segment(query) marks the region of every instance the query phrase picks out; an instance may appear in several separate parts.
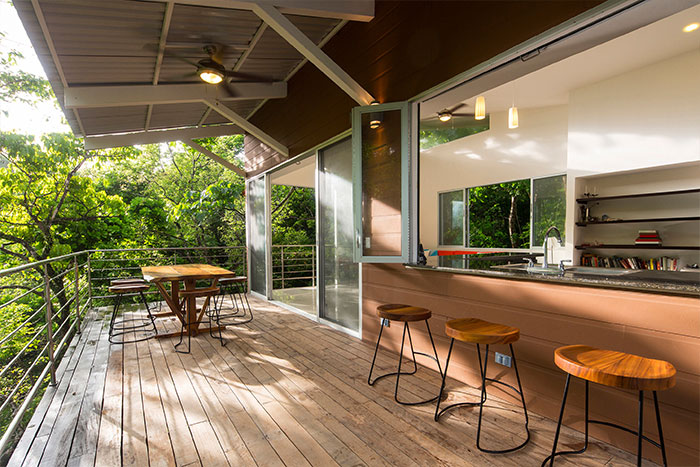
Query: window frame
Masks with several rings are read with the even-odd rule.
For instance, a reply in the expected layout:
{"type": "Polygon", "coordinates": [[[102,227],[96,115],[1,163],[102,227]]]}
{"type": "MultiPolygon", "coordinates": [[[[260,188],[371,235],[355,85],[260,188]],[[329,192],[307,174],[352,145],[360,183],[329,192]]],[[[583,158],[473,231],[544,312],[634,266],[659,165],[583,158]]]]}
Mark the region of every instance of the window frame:
{"type": "Polygon", "coordinates": [[[414,138],[412,128],[413,121],[418,119],[412,118],[412,105],[407,101],[402,101],[375,105],[359,106],[352,108],[353,206],[355,239],[353,251],[353,258],[356,263],[408,263],[411,257],[411,206],[414,205],[412,193],[415,184],[412,171],[414,155],[412,142],[414,138]],[[394,256],[370,256],[364,254],[363,242],[364,234],[362,224],[362,200],[363,194],[362,187],[363,183],[362,172],[362,129],[361,120],[363,114],[384,111],[401,111],[401,117],[401,254],[394,256]]]}

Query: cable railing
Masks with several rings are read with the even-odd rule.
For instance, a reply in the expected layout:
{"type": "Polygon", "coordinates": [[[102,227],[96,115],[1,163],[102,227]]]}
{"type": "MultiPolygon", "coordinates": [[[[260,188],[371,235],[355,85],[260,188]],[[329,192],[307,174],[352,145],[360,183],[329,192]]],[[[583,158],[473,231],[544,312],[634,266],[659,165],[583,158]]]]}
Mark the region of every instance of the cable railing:
{"type": "MultiPolygon", "coordinates": [[[[94,308],[111,304],[112,295],[109,291],[110,280],[140,277],[141,266],[172,264],[201,263],[217,265],[233,271],[240,275],[246,275],[246,247],[224,247],[192,247],[113,249],[83,251],[0,270],[0,465],[4,464],[30,419],[34,408],[49,385],[55,385],[57,381],[56,369],[74,337],[81,332],[84,322],[96,315],[88,313],[94,308]]],[[[161,301],[158,291],[148,291],[148,301],[161,301]]]]}
{"type": "Polygon", "coordinates": [[[316,245],[272,245],[272,280],[274,289],[279,289],[314,286],[316,285],[316,245]]]}

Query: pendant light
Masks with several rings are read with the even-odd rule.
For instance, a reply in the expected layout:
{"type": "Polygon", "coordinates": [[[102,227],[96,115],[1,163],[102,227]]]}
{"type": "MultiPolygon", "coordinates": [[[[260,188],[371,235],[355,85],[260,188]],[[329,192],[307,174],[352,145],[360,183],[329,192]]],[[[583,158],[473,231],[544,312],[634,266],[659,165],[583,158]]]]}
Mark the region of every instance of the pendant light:
{"type": "Polygon", "coordinates": [[[508,125],[509,129],[513,129],[518,128],[519,124],[517,107],[513,106],[513,107],[509,108],[508,119],[508,125]]]}
{"type": "Polygon", "coordinates": [[[485,119],[486,113],[485,99],[484,96],[478,96],[476,100],[475,107],[475,117],[474,115],[475,120],[481,120],[485,119]]]}
{"type": "Polygon", "coordinates": [[[514,102],[515,88],[515,84],[513,84],[512,105],[509,109],[508,116],[508,128],[513,129],[518,128],[519,124],[518,113],[517,107],[516,107],[514,102]]]}

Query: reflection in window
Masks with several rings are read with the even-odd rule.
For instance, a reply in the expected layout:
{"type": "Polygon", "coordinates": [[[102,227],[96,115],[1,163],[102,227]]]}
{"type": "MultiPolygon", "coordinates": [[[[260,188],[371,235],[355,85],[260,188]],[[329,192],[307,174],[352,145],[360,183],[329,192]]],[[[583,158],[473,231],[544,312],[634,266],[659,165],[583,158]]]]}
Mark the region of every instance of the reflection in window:
{"type": "Polygon", "coordinates": [[[490,119],[487,115],[485,119],[477,121],[472,116],[467,117],[454,117],[450,122],[442,122],[434,118],[421,120],[420,125],[419,139],[421,151],[462,138],[489,130],[490,124],[490,119]]]}
{"type": "Polygon", "coordinates": [[[537,179],[533,179],[533,241],[534,245],[541,245],[543,242],[543,236],[546,230],[551,226],[556,226],[561,233],[564,242],[565,232],[566,204],[566,175],[555,176],[537,179]]]}
{"type": "Polygon", "coordinates": [[[453,192],[442,193],[439,195],[440,211],[440,236],[439,243],[442,245],[462,245],[464,241],[464,190],[451,191],[453,192]]]}
{"type": "Polygon", "coordinates": [[[530,179],[516,181],[469,188],[468,193],[469,237],[467,246],[479,248],[530,248],[530,179]]]}

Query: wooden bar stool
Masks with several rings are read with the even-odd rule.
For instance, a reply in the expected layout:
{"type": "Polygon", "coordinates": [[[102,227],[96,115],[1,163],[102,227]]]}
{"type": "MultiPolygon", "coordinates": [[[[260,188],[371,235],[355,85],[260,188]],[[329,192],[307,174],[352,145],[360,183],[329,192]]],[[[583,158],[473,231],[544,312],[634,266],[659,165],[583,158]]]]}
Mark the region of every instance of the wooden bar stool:
{"type": "Polygon", "coordinates": [[[157,331],[154,318],[143,293],[150,288],[148,284],[131,283],[109,286],[109,292],[116,295],[114,307],[110,321],[109,330],[109,342],[115,344],[124,344],[140,342],[153,338],[157,335],[157,331]],[[117,320],[117,316],[123,295],[139,293],[147,312],[147,318],[134,318],[117,320]],[[129,333],[133,333],[135,337],[125,340],[122,336],[129,333]],[[142,337],[136,337],[136,333],[143,333],[142,337]]]}
{"type": "MultiPolygon", "coordinates": [[[[182,324],[179,342],[174,346],[177,353],[190,353],[191,347],[191,335],[197,331],[192,329],[199,321],[196,309],[191,317],[189,312],[186,312],[182,320],[182,324]],[[186,352],[178,348],[183,342],[183,338],[186,331],[188,339],[186,352]]],[[[204,307],[208,306],[208,300],[220,293],[220,289],[217,285],[212,287],[200,288],[182,290],[178,293],[181,299],[181,309],[183,303],[189,310],[189,306],[186,302],[190,299],[197,300],[195,299],[205,297],[207,300],[203,306],[204,307]]],[[[220,328],[219,328],[219,338],[223,347],[224,343],[220,328]]]]}
{"type": "Polygon", "coordinates": [[[667,465],[666,453],[657,396],[657,391],[672,388],[675,384],[676,369],[668,362],[615,351],[599,349],[583,345],[563,346],[555,350],[554,363],[567,374],[562,402],[551,455],[543,461],[542,466],[548,464],[553,465],[555,456],[566,454],[581,454],[588,448],[589,423],[593,423],[612,427],[637,435],[637,465],[641,467],[642,455],[642,441],[645,440],[661,449],[663,465],[667,465]],[[637,432],[623,426],[609,422],[589,419],[589,381],[607,386],[639,391],[638,426],[637,432]],[[585,441],[582,449],[575,451],[556,451],[559,436],[566,403],[571,375],[585,380],[585,441]],[[643,435],[643,417],[644,391],[653,391],[659,443],[643,435]]]}
{"type": "Polygon", "coordinates": [[[247,276],[238,276],[229,278],[223,278],[219,280],[218,284],[221,288],[220,294],[214,297],[214,308],[215,318],[217,325],[221,325],[222,320],[224,325],[238,325],[247,323],[253,321],[253,313],[247,298],[245,291],[245,287],[247,280],[247,276]],[[223,305],[224,298],[227,293],[232,301],[234,312],[225,314],[221,313],[223,305]],[[240,320],[239,319],[229,320],[232,318],[245,318],[240,320]],[[240,301],[240,308],[237,302],[240,301]]]}
{"type": "Polygon", "coordinates": [[[423,355],[436,361],[441,377],[442,373],[436,349],[430,329],[428,321],[431,316],[431,311],[423,308],[400,304],[386,304],[378,307],[377,312],[378,316],[383,320],[396,321],[404,323],[403,334],[399,356],[397,372],[388,373],[377,377],[373,380],[371,379],[382,335],[383,327],[383,321],[380,329],[374,355],[367,382],[371,387],[380,379],[391,376],[396,375],[396,381],[394,397],[395,401],[403,405],[418,405],[433,402],[436,398],[414,402],[404,402],[399,400],[398,395],[400,375],[414,375],[417,371],[416,355],[423,355]],[[421,352],[414,351],[412,340],[408,322],[425,321],[426,326],[433,350],[434,356],[421,352]],[[407,332],[408,334],[414,366],[414,370],[410,372],[401,372],[403,353],[405,339],[407,332]]]}
{"type": "Polygon", "coordinates": [[[454,408],[464,406],[479,406],[479,413],[476,444],[478,449],[484,452],[498,454],[513,452],[525,446],[530,441],[529,419],[512,343],[519,339],[520,333],[518,328],[489,322],[474,318],[449,320],[445,326],[445,332],[451,339],[440,391],[437,401],[434,418],[436,422],[447,411],[454,408]],[[525,418],[525,430],[528,436],[522,443],[514,447],[502,450],[483,449],[480,444],[480,436],[484,404],[487,400],[486,381],[490,381],[510,388],[520,395],[525,418]],[[440,410],[440,404],[446,381],[448,367],[452,352],[455,339],[464,342],[476,344],[479,361],[479,367],[482,381],[480,402],[464,402],[452,404],[440,410]],[[487,377],[487,369],[490,344],[505,344],[509,345],[513,366],[518,384],[518,388],[499,380],[487,377]],[[485,356],[483,363],[480,348],[481,343],[486,345],[485,356]]]}

